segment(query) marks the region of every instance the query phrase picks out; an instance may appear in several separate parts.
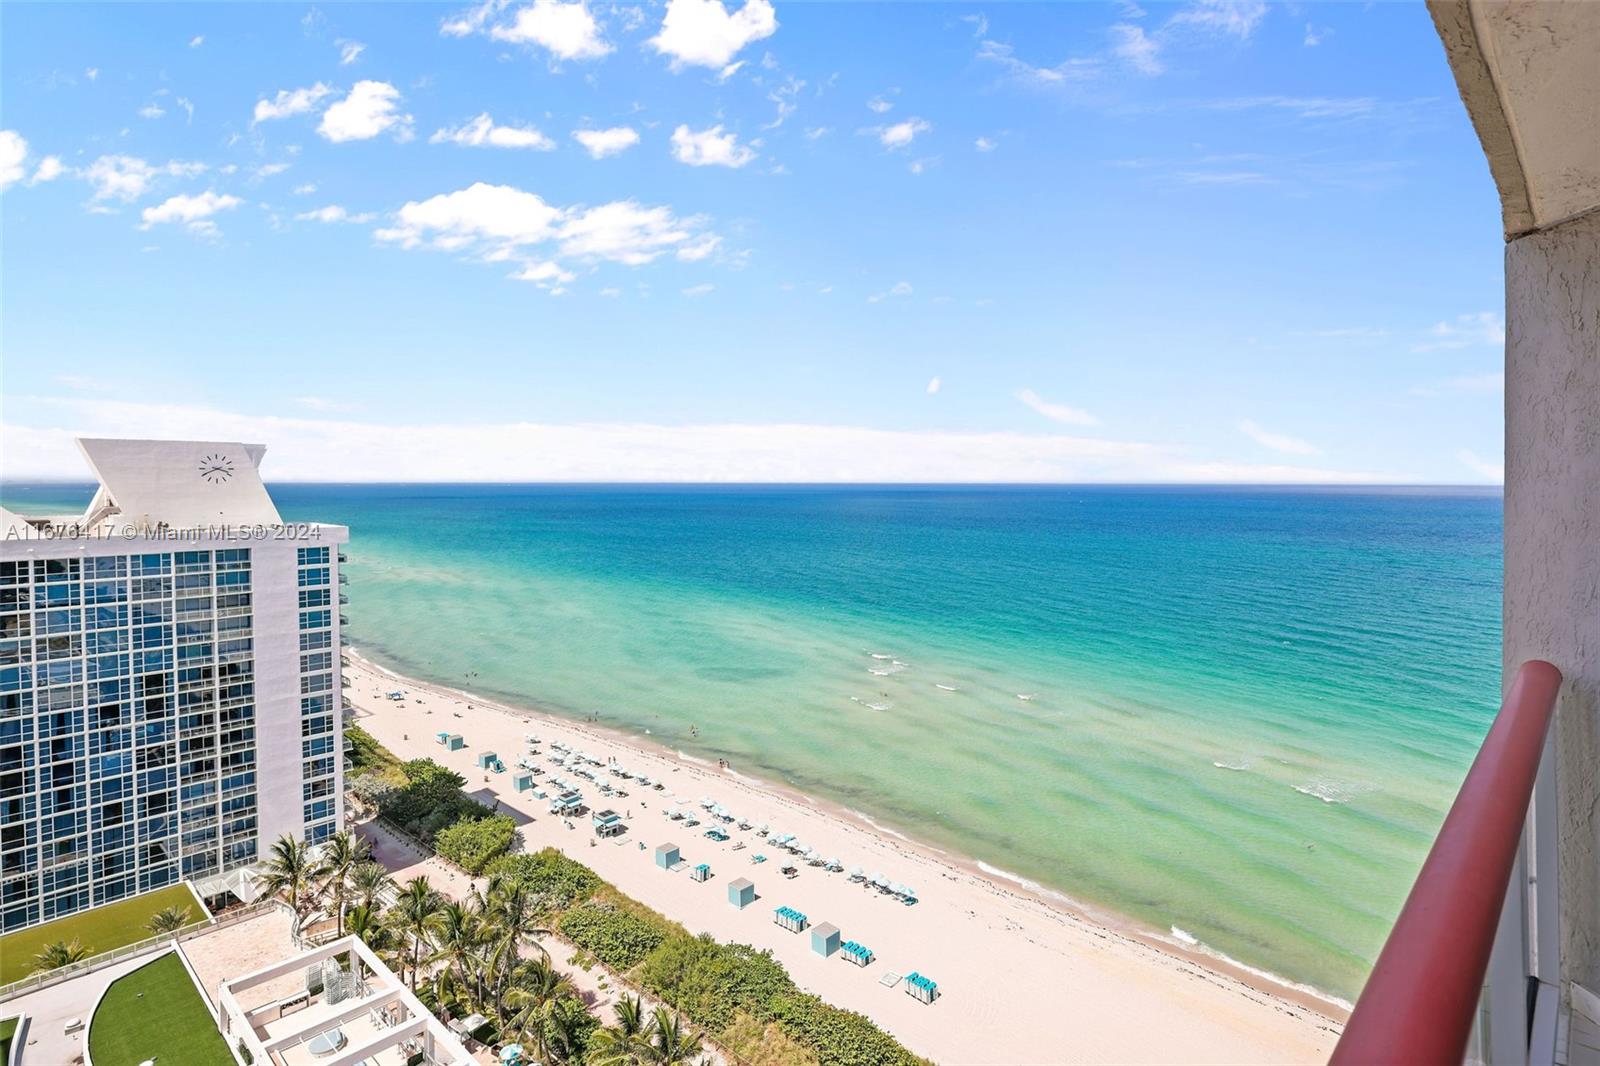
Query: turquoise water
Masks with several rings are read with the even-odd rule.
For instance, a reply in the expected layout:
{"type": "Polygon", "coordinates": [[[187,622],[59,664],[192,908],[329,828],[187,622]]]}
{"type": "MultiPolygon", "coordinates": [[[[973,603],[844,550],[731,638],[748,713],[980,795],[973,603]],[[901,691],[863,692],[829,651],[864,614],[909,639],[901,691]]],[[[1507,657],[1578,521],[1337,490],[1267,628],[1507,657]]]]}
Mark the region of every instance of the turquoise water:
{"type": "MultiPolygon", "coordinates": [[[[906,833],[1163,929],[1173,927],[1247,964],[1353,998],[1497,705],[1499,679],[1500,495],[1466,490],[1263,490],[1139,488],[680,488],[284,485],[273,490],[286,517],[349,524],[350,643],[406,672],[599,720],[840,802],[906,833]]],[[[9,500],[30,507],[63,490],[11,486],[9,500]]]]}

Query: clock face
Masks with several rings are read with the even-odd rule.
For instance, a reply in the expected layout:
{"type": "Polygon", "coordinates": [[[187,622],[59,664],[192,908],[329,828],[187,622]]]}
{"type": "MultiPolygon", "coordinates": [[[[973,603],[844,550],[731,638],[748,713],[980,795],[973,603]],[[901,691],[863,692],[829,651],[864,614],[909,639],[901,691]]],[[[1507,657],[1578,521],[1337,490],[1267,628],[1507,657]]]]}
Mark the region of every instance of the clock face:
{"type": "Polygon", "coordinates": [[[230,479],[235,471],[231,460],[228,456],[218,453],[206,455],[199,465],[200,476],[210,484],[219,484],[230,479]]]}

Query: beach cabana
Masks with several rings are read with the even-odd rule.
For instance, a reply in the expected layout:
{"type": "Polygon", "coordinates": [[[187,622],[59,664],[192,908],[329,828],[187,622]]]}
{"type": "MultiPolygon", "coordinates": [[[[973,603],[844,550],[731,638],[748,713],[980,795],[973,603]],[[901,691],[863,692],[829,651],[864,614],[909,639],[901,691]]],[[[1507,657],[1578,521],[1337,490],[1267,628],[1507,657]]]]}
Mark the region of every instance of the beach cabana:
{"type": "Polygon", "coordinates": [[[794,933],[801,933],[807,928],[808,920],[806,915],[786,906],[776,908],[774,923],[787,930],[794,933]]]}
{"type": "Polygon", "coordinates": [[[865,946],[852,940],[841,945],[841,957],[846,961],[859,967],[864,967],[870,964],[874,958],[873,952],[865,946]]]}
{"type": "Polygon", "coordinates": [[[514,775],[512,779],[514,790],[519,792],[532,790],[534,786],[534,774],[524,771],[514,775]]]}
{"type": "Polygon", "coordinates": [[[665,843],[655,847],[655,863],[659,868],[671,870],[680,860],[680,854],[677,844],[665,843]]]}
{"type": "Polygon", "coordinates": [[[436,740],[441,745],[446,745],[451,733],[447,731],[441,731],[436,734],[436,740]]]}
{"type": "Polygon", "coordinates": [[[914,972],[906,976],[905,981],[906,992],[913,997],[926,1004],[932,1004],[939,995],[936,982],[920,973],[914,972]]]}
{"type": "Polygon", "coordinates": [[[830,956],[840,949],[840,931],[834,924],[823,922],[811,928],[811,947],[814,952],[825,958],[830,956]]]}
{"type": "Polygon", "coordinates": [[[477,757],[477,766],[481,769],[486,769],[491,767],[494,763],[498,761],[498,756],[492,751],[483,751],[477,757]]]}
{"type": "Polygon", "coordinates": [[[702,863],[695,866],[690,872],[690,879],[697,882],[704,882],[709,880],[711,875],[711,869],[709,864],[702,863]]]}
{"type": "Polygon", "coordinates": [[[449,751],[461,750],[465,746],[464,739],[461,734],[451,734],[442,742],[449,751]]]}
{"type": "Polygon", "coordinates": [[[592,823],[597,836],[604,838],[618,835],[626,831],[626,827],[622,818],[613,810],[606,809],[595,813],[592,817],[592,823]]]}
{"type": "Polygon", "coordinates": [[[739,878],[728,885],[728,901],[738,909],[742,909],[755,901],[755,887],[749,879],[739,878]]]}

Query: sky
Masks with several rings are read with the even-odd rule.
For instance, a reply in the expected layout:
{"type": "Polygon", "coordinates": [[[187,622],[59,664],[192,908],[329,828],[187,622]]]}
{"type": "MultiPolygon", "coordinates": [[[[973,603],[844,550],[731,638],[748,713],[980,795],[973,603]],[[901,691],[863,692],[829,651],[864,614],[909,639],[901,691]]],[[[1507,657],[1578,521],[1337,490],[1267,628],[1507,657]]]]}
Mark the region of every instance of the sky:
{"type": "Polygon", "coordinates": [[[1503,250],[1495,188],[1421,3],[786,3],[685,0],[631,4],[492,0],[484,4],[3,4],[0,13],[0,477],[84,477],[73,436],[190,437],[266,444],[265,476],[276,480],[1500,482],[1502,476],[1503,250]]]}

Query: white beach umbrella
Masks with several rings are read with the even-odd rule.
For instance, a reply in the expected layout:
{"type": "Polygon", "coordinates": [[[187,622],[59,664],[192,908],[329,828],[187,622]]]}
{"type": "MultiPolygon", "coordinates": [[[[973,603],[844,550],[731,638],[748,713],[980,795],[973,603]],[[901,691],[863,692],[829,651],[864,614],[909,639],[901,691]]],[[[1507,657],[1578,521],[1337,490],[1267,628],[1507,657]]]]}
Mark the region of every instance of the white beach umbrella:
{"type": "Polygon", "coordinates": [[[909,898],[918,898],[918,892],[912,887],[902,885],[902,894],[909,898]]]}
{"type": "Polygon", "coordinates": [[[858,865],[850,867],[849,874],[850,878],[865,878],[865,873],[862,867],[858,865]]]}

